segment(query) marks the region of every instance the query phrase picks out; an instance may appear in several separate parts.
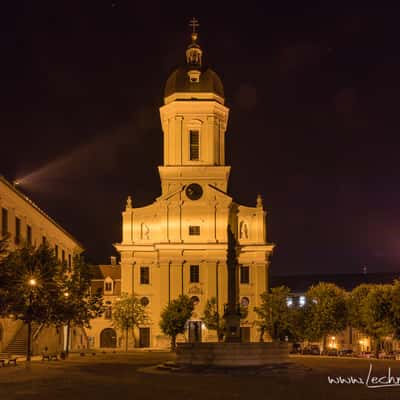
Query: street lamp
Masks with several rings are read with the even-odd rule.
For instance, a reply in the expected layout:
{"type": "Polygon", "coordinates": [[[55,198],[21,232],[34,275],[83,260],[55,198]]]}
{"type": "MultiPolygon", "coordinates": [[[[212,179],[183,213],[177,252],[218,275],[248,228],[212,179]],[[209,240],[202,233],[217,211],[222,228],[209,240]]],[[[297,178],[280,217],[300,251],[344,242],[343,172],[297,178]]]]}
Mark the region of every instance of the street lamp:
{"type": "Polygon", "coordinates": [[[27,350],[27,354],[26,358],[29,363],[31,360],[31,349],[32,329],[32,305],[33,291],[37,284],[37,280],[32,277],[28,280],[28,284],[30,288],[29,298],[28,311],[28,331],[27,350]]]}
{"type": "MultiPolygon", "coordinates": [[[[68,320],[66,326],[66,336],[65,351],[65,355],[67,358],[69,354],[69,350],[70,332],[70,320],[68,320]]],[[[69,297],[70,293],[66,291],[66,292],[62,293],[64,294],[65,301],[67,301],[69,297]]],[[[69,314],[68,311],[67,314],[69,314]]]]}

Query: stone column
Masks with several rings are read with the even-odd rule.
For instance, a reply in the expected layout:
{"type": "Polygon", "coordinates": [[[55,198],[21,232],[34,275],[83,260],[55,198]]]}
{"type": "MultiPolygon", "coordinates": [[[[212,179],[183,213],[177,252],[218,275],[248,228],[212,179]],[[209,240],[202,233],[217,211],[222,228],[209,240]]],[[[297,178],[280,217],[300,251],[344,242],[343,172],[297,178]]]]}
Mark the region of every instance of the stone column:
{"type": "Polygon", "coordinates": [[[237,285],[238,287],[237,278],[237,264],[236,245],[236,241],[229,225],[228,228],[228,248],[227,252],[228,286],[228,303],[225,307],[224,318],[226,327],[225,338],[225,342],[241,342],[240,333],[240,307],[237,301],[238,294],[237,285]]]}

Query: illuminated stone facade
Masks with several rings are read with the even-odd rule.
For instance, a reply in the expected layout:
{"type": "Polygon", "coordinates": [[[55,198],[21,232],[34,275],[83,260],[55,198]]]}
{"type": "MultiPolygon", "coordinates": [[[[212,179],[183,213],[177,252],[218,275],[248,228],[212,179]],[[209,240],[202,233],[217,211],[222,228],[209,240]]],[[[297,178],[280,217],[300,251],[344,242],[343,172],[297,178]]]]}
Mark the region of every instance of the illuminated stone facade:
{"type": "MultiPolygon", "coordinates": [[[[58,258],[71,265],[74,254],[80,254],[83,250],[81,244],[26,196],[0,175],[0,237],[9,236],[9,250],[13,250],[26,244],[37,246],[45,240],[53,247],[58,258]]],[[[63,343],[63,336],[60,330],[36,326],[33,335],[33,349],[35,353],[46,346],[50,349],[61,350],[63,343]]],[[[7,319],[0,319],[0,352],[4,352],[11,347],[16,338],[22,343],[26,335],[20,332],[23,328],[23,322],[7,319]]],[[[80,339],[83,334],[80,330],[75,336],[79,335],[79,343],[85,343],[86,339],[80,339]]],[[[12,346],[10,352],[18,352],[12,346]]]]}
{"type": "Polygon", "coordinates": [[[209,68],[203,67],[201,59],[202,52],[197,42],[197,34],[192,34],[192,41],[187,50],[187,63],[173,72],[166,83],[164,104],[160,109],[161,121],[164,138],[164,163],[159,168],[161,183],[161,196],[148,206],[135,208],[130,196],[122,215],[122,240],[116,247],[121,256],[121,291],[134,294],[149,301],[147,308],[152,321],[137,334],[150,337],[139,341],[143,347],[164,347],[169,345],[169,339],[162,334],[159,327],[160,313],[169,301],[183,294],[196,297],[196,306],[184,340],[217,341],[216,331],[207,331],[200,320],[207,300],[215,296],[221,316],[227,301],[227,231],[229,224],[236,237],[238,257],[238,277],[237,300],[248,307],[248,315],[242,322],[243,340],[257,341],[259,335],[254,325],[255,315],[253,307],[260,304],[260,296],[268,287],[269,258],[274,246],[266,241],[266,216],[260,196],[255,197],[256,206],[252,207],[240,205],[227,193],[230,166],[225,165],[225,139],[229,110],[225,105],[223,86],[217,74],[209,68]]]}

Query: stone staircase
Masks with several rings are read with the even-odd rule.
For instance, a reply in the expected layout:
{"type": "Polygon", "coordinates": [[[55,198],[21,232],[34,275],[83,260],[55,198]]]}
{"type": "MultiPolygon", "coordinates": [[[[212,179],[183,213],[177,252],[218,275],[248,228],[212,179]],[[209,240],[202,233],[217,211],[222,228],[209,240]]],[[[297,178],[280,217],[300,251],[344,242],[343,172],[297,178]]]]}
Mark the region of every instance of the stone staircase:
{"type": "MultiPolygon", "coordinates": [[[[17,355],[25,355],[27,350],[27,341],[28,327],[24,323],[17,333],[14,338],[8,345],[5,352],[10,354],[17,355]]],[[[40,323],[32,323],[32,338],[34,338],[41,327],[40,323]]]]}

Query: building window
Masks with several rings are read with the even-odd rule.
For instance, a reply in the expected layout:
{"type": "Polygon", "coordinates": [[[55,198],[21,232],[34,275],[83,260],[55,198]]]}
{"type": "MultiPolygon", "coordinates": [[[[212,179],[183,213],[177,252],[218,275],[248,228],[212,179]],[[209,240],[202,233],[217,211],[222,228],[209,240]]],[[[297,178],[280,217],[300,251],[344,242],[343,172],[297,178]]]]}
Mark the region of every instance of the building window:
{"type": "Polygon", "coordinates": [[[140,283],[143,284],[149,284],[150,279],[149,274],[149,267],[145,266],[141,266],[143,267],[140,267],[140,283]]]}
{"type": "Polygon", "coordinates": [[[194,235],[198,236],[199,234],[200,236],[200,226],[189,226],[189,235],[193,236],[194,235]]]}
{"type": "Polygon", "coordinates": [[[69,270],[71,270],[72,264],[72,258],[70,253],[68,256],[68,266],[69,270]]]}
{"type": "Polygon", "coordinates": [[[198,296],[192,296],[191,299],[192,302],[195,306],[199,304],[200,302],[200,300],[198,296]]]}
{"type": "Polygon", "coordinates": [[[199,160],[199,152],[200,148],[199,137],[199,131],[195,130],[190,130],[189,134],[190,146],[190,159],[191,161],[195,161],[199,160]]]}
{"type": "Polygon", "coordinates": [[[46,236],[42,236],[42,243],[44,246],[47,242],[46,236]]]}
{"type": "Polygon", "coordinates": [[[27,239],[27,243],[28,245],[32,245],[32,227],[29,225],[27,225],[27,233],[26,235],[27,239]]]}
{"type": "Polygon", "coordinates": [[[240,266],[240,283],[243,284],[249,284],[249,266],[240,266]]]}
{"type": "Polygon", "coordinates": [[[290,307],[293,305],[293,298],[291,297],[287,297],[286,302],[287,306],[290,307]]]}
{"type": "Polygon", "coordinates": [[[142,297],[140,300],[141,305],[144,307],[146,307],[149,303],[149,299],[146,297],[142,297]]]}
{"type": "Polygon", "coordinates": [[[58,249],[58,245],[55,245],[55,256],[58,260],[58,253],[59,255],[58,249]]]}
{"type": "Polygon", "coordinates": [[[190,268],[190,283],[198,283],[199,281],[199,265],[191,265],[190,268]]]}
{"type": "Polygon", "coordinates": [[[305,296],[300,296],[299,299],[299,306],[302,307],[305,305],[306,301],[306,300],[305,296]]]}
{"type": "Polygon", "coordinates": [[[2,208],[2,215],[1,232],[2,236],[4,236],[8,234],[8,210],[4,208],[2,208]]]}
{"type": "Polygon", "coordinates": [[[111,303],[112,302],[108,301],[106,302],[106,306],[104,315],[105,319],[112,319],[112,308],[111,303]]]}
{"type": "Polygon", "coordinates": [[[104,292],[112,292],[112,281],[106,281],[105,284],[104,288],[104,292]]]}
{"type": "Polygon", "coordinates": [[[21,221],[17,216],[15,219],[15,243],[18,244],[21,242],[21,221]]]}
{"type": "Polygon", "coordinates": [[[66,251],[62,250],[62,262],[65,262],[65,252],[66,251]]]}

